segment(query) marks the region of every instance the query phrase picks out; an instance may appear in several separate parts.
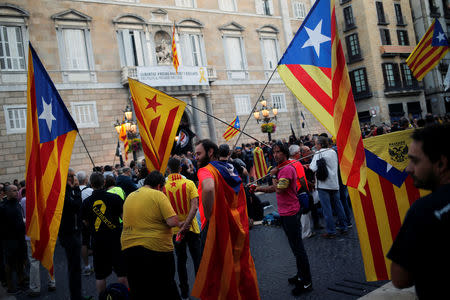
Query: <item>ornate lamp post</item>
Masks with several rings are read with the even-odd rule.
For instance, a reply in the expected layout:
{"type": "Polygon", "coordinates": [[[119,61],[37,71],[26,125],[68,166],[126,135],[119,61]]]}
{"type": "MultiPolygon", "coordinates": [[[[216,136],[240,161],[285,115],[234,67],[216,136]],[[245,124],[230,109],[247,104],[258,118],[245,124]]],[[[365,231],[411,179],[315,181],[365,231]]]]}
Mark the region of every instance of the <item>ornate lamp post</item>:
{"type": "MultiPolygon", "coordinates": [[[[119,139],[118,140],[116,151],[116,156],[119,156],[120,162],[120,166],[123,167],[124,165],[123,158],[120,150],[120,146],[119,139]]],[[[120,134],[121,124],[118,119],[115,124],[113,125],[116,130],[117,134],[120,134]]]]}
{"type": "Polygon", "coordinates": [[[276,125],[270,121],[278,119],[277,118],[278,110],[277,108],[272,108],[270,105],[269,106],[263,96],[260,102],[261,106],[259,110],[257,108],[254,112],[253,115],[259,125],[259,122],[264,122],[261,126],[261,128],[262,132],[267,133],[269,142],[271,141],[271,135],[274,131],[275,133],[276,125]],[[271,111],[273,116],[270,115],[271,111]]]}

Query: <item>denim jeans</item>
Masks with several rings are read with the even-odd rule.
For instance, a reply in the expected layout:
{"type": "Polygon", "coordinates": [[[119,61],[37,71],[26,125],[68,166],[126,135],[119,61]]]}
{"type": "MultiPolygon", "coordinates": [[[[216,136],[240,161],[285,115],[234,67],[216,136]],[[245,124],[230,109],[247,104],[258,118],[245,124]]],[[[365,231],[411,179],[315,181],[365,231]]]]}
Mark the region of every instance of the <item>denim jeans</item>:
{"type": "Polygon", "coordinates": [[[195,273],[196,275],[198,270],[200,262],[201,256],[201,246],[200,235],[190,231],[189,230],[179,244],[175,242],[175,234],[173,237],[175,251],[176,255],[177,269],[180,285],[180,287],[184,288],[188,288],[188,278],[186,265],[187,259],[187,247],[189,247],[189,251],[191,255],[193,262],[195,273]]]}
{"type": "Polygon", "coordinates": [[[340,195],[339,190],[328,190],[319,188],[318,190],[319,196],[323,211],[326,223],[326,229],[329,234],[336,234],[336,227],[334,219],[332,210],[331,201],[332,201],[335,208],[339,223],[345,226],[341,230],[347,231],[348,222],[343,208],[340,199],[340,195]]]}
{"type": "Polygon", "coordinates": [[[297,271],[297,276],[302,280],[307,282],[311,282],[311,278],[310,267],[308,257],[304,247],[301,235],[302,232],[300,218],[300,212],[292,216],[280,216],[281,224],[284,231],[287,237],[292,251],[296,259],[297,271]]]}

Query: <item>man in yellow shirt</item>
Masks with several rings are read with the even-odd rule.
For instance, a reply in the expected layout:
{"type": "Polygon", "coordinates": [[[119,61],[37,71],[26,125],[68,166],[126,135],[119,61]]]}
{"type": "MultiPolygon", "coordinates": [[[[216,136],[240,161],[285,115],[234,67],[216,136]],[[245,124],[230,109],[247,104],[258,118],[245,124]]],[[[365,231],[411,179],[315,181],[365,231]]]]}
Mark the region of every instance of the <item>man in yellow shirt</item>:
{"type": "Polygon", "coordinates": [[[168,162],[168,167],[170,174],[163,190],[166,195],[169,199],[173,208],[177,214],[180,222],[184,221],[183,225],[178,231],[178,228],[173,228],[175,250],[177,258],[177,268],[182,298],[189,298],[189,289],[186,265],[187,257],[186,246],[188,246],[194,265],[195,273],[197,273],[200,262],[200,257],[201,253],[200,246],[199,226],[195,218],[198,207],[198,191],[193,181],[183,178],[180,173],[181,169],[181,163],[179,159],[175,158],[171,158],[168,162]],[[178,242],[175,241],[176,235],[179,231],[182,237],[183,236],[182,240],[178,242]]]}
{"type": "Polygon", "coordinates": [[[159,171],[153,171],[146,178],[142,187],[128,196],[123,207],[123,229],[121,239],[122,247],[128,266],[128,277],[131,299],[149,299],[150,295],[156,299],[180,299],[174,278],[175,270],[175,265],[173,253],[172,232],[172,227],[182,226],[169,200],[162,191],[166,180],[159,171]]]}

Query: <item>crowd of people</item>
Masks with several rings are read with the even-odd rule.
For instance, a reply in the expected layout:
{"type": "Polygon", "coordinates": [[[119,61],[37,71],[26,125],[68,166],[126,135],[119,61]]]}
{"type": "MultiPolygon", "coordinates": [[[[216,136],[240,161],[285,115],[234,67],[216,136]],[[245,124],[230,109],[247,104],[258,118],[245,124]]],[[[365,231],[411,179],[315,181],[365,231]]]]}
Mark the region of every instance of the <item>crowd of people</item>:
{"type": "MultiPolygon", "coordinates": [[[[219,190],[227,197],[235,197],[241,222],[244,212],[246,232],[242,240],[248,242],[248,229],[256,218],[261,218],[262,203],[258,199],[259,193],[275,193],[281,225],[296,261],[297,273],[287,280],[294,286],[292,293],[298,295],[312,290],[312,277],[308,256],[301,237],[308,238],[325,229],[320,237],[333,240],[338,234],[345,235],[352,227],[352,212],[347,190],[340,177],[337,152],[332,139],[326,133],[302,136],[298,139],[293,135],[287,140],[272,141],[268,143],[246,143],[232,150],[226,143],[219,146],[207,139],[197,142],[194,152],[172,155],[165,173],[148,170],[144,160],[123,167],[119,165],[94,168],[91,174],[69,168],[58,240],[66,255],[70,296],[72,300],[87,299],[82,295],[81,276],[94,273],[99,299],[106,299],[111,292],[129,294],[132,299],[145,299],[149,289],[169,299],[189,298],[190,290],[186,265],[188,248],[197,274],[209,237],[210,226],[217,226],[215,218],[219,190]],[[262,149],[269,172],[264,178],[256,178],[254,153],[257,148],[262,149]],[[107,287],[106,279],[114,271],[117,276],[117,283],[107,287]],[[175,265],[178,272],[179,290],[175,280],[175,265]],[[230,194],[217,185],[230,186],[230,194]],[[93,267],[88,258],[93,255],[93,267]]],[[[0,183],[0,206],[1,254],[0,279],[11,295],[24,290],[29,296],[37,297],[41,294],[39,262],[32,257],[31,244],[25,232],[26,200],[25,182],[0,183]]],[[[401,119],[397,128],[393,123],[391,131],[414,127],[405,119],[401,119]]],[[[260,298],[256,282],[244,283],[247,290],[254,290],[254,299],[260,298]]],[[[53,292],[58,285],[49,273],[47,289],[53,292]]],[[[366,137],[387,133],[386,128],[367,131],[366,137]]],[[[437,124],[446,120],[429,119],[422,125],[437,124]]],[[[253,273],[254,267],[252,259],[248,269],[253,273]]],[[[201,288],[197,285],[194,289],[199,296],[201,288]]]]}

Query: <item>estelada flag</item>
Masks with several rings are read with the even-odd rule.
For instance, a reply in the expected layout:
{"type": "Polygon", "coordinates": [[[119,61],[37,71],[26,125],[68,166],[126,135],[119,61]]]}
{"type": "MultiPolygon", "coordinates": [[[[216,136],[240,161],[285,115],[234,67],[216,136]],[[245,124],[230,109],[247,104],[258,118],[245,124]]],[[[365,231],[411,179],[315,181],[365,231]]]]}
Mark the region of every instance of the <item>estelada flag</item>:
{"type": "Polygon", "coordinates": [[[357,189],[364,193],[366,178],[364,150],[359,123],[344,55],[336,24],[335,5],[335,0],[317,0],[314,4],[280,61],[277,69],[280,76],[299,101],[303,103],[336,139],[342,181],[346,185],[357,189]]]}
{"type": "Polygon", "coordinates": [[[215,161],[205,167],[214,176],[215,196],[212,214],[209,220],[208,232],[200,265],[192,291],[192,296],[205,300],[227,299],[232,300],[238,299],[253,300],[260,299],[256,272],[249,245],[249,228],[245,193],[241,180],[236,171],[232,174],[226,166],[221,168],[220,165],[225,163],[215,161]]]}
{"type": "Polygon", "coordinates": [[[129,142],[127,136],[126,127],[125,129],[125,124],[122,124],[120,128],[119,134],[119,138],[124,144],[124,149],[125,159],[127,162],[128,158],[129,142]]]}
{"type": "Polygon", "coordinates": [[[411,129],[364,139],[364,143],[367,165],[367,182],[365,186],[366,196],[354,189],[348,189],[351,200],[365,268],[366,277],[367,281],[388,280],[390,276],[390,260],[386,256],[400,228],[406,213],[412,203],[429,192],[414,187],[413,180],[405,171],[408,161],[408,147],[411,141],[411,129]]]}
{"type": "Polygon", "coordinates": [[[229,125],[223,135],[224,139],[227,141],[228,141],[236,135],[236,134],[240,131],[235,129],[240,129],[240,124],[238,116],[237,115],[229,125]]]}
{"type": "Polygon", "coordinates": [[[256,147],[253,151],[254,162],[254,166],[257,179],[261,178],[267,175],[268,170],[263,151],[260,147],[256,147]]]}
{"type": "Polygon", "coordinates": [[[450,45],[440,23],[437,19],[434,19],[431,25],[411,54],[406,60],[406,63],[414,76],[420,82],[426,74],[437,65],[442,58],[447,54],[450,45]]]}
{"type": "Polygon", "coordinates": [[[53,275],[53,255],[59,229],[65,195],[68,171],[73,146],[78,129],[49,76],[30,43],[29,48],[27,92],[27,121],[26,144],[26,231],[31,243],[33,257],[41,261],[42,265],[53,275]]]}
{"type": "Polygon", "coordinates": [[[143,149],[146,159],[147,167],[150,171],[157,170],[164,174],[168,162],[180,121],[186,106],[186,103],[133,79],[128,78],[130,90],[137,120],[143,149]]]}

